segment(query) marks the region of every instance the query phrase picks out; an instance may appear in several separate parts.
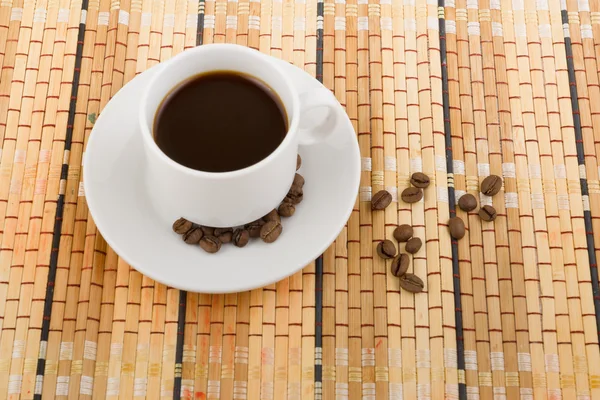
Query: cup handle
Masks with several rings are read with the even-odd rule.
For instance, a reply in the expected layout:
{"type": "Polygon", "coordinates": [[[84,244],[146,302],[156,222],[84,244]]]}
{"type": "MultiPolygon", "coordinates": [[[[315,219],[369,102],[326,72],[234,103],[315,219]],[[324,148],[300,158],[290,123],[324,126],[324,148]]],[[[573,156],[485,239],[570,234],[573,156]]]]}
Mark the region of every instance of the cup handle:
{"type": "Polygon", "coordinates": [[[311,145],[319,142],[323,140],[327,137],[332,134],[337,125],[339,119],[337,107],[338,103],[332,93],[327,88],[319,88],[300,94],[300,124],[299,129],[300,133],[300,137],[299,141],[300,145],[311,145]],[[308,118],[307,113],[311,111],[319,108],[328,110],[324,120],[317,124],[307,124],[311,126],[304,126],[302,121],[308,118]]]}

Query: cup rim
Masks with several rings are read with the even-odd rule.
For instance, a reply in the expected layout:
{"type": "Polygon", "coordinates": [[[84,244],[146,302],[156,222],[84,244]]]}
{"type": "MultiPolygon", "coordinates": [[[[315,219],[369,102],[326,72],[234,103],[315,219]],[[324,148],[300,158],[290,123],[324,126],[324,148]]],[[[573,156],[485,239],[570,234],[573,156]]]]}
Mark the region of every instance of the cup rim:
{"type": "MultiPolygon", "coordinates": [[[[198,177],[202,177],[214,179],[227,179],[247,175],[265,166],[278,156],[284,148],[291,145],[299,124],[298,120],[300,108],[298,92],[289,78],[275,62],[269,56],[251,48],[235,44],[207,44],[187,50],[160,64],[160,68],[148,84],[141,97],[141,101],[138,107],[139,111],[138,120],[140,124],[142,137],[149,149],[165,163],[181,172],[198,177]],[[291,93],[292,101],[291,112],[286,109],[290,121],[285,137],[278,147],[266,157],[256,163],[241,169],[222,172],[210,172],[193,169],[178,163],[169,157],[161,150],[152,137],[152,127],[148,127],[146,123],[148,119],[146,110],[147,100],[153,87],[170,69],[170,65],[176,62],[183,62],[188,58],[196,57],[198,53],[210,52],[211,51],[227,51],[242,52],[252,57],[262,58],[262,62],[267,63],[280,77],[291,93]]],[[[227,70],[247,74],[233,66],[227,70]]],[[[186,78],[179,81],[174,88],[183,83],[190,78],[186,78]]]]}

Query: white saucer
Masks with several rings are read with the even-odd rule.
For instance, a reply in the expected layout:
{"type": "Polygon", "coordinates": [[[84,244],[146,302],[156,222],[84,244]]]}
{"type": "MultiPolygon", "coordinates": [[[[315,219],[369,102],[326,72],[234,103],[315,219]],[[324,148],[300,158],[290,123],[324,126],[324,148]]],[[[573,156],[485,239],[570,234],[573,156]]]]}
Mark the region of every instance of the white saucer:
{"type": "MultiPolygon", "coordinates": [[[[198,246],[185,244],[171,229],[173,221],[167,220],[149,201],[142,177],[145,160],[136,116],[140,93],[160,65],[139,75],[119,91],[104,109],[96,122],[87,146],[84,161],[84,182],[88,206],[98,228],[107,242],[123,259],[140,272],[161,283],[184,290],[207,293],[217,293],[243,291],[267,285],[291,275],[318,257],[335,239],[344,226],[352,211],[358,191],[360,176],[360,155],[353,127],[347,117],[339,124],[335,132],[323,142],[309,147],[301,147],[302,167],[299,172],[305,177],[304,200],[298,207],[294,216],[283,220],[283,233],[276,242],[268,245],[255,238],[244,249],[225,244],[217,254],[207,254],[198,246]]],[[[300,93],[322,85],[302,70],[285,62],[273,59],[285,66],[300,93]]],[[[340,105],[341,114],[346,115],[340,105]]]]}

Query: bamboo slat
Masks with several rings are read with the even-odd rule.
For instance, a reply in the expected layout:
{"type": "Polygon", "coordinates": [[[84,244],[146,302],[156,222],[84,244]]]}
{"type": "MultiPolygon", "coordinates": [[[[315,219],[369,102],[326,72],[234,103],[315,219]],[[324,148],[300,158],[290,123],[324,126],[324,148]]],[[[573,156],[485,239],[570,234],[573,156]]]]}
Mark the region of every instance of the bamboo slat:
{"type": "MultiPolygon", "coordinates": [[[[513,195],[506,196],[506,193],[511,193],[508,188],[514,187],[514,163],[508,162],[503,163],[501,133],[502,126],[500,120],[496,82],[494,36],[494,32],[491,12],[479,11],[477,21],[480,25],[481,61],[481,74],[484,92],[483,101],[478,104],[483,105],[485,109],[487,135],[482,135],[486,140],[489,156],[490,170],[504,178],[505,185],[504,196],[499,196],[493,201],[500,217],[494,222],[497,260],[495,266],[492,262],[487,267],[493,277],[493,269],[497,267],[497,285],[495,282],[493,289],[499,296],[499,307],[496,311],[500,318],[495,320],[496,326],[502,328],[502,349],[496,341],[496,360],[503,360],[503,364],[495,371],[494,377],[509,398],[519,395],[519,384],[518,359],[515,335],[515,311],[513,297],[513,286],[511,280],[511,262],[508,237],[509,216],[509,209],[514,208],[513,195]],[[506,370],[503,375],[502,369],[506,370]]],[[[484,2],[481,7],[489,11],[490,2],[484,2]]]]}

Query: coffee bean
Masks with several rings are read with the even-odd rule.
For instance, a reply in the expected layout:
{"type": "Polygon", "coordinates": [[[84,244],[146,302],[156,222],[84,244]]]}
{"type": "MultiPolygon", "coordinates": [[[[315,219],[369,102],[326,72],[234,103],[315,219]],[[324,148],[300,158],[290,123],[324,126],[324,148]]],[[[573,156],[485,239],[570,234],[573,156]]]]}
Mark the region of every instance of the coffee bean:
{"type": "Polygon", "coordinates": [[[231,231],[229,231],[218,236],[219,239],[223,244],[231,242],[233,237],[233,232],[231,231]]]}
{"type": "Polygon", "coordinates": [[[381,258],[387,259],[392,258],[396,255],[396,248],[394,244],[389,240],[383,240],[382,242],[378,243],[376,250],[378,254],[381,258]]]}
{"type": "Polygon", "coordinates": [[[295,212],[295,208],[294,204],[287,202],[282,202],[279,207],[278,210],[280,216],[285,217],[291,217],[295,212]]]}
{"type": "Polygon", "coordinates": [[[485,221],[493,221],[497,218],[497,213],[493,206],[488,205],[484,205],[484,206],[480,208],[479,213],[480,218],[485,221]]]}
{"type": "Polygon", "coordinates": [[[298,195],[302,193],[303,193],[303,188],[299,185],[292,185],[289,190],[288,193],[288,195],[298,195]]]}
{"type": "Polygon", "coordinates": [[[461,196],[458,202],[458,205],[461,210],[468,212],[474,210],[477,206],[477,199],[471,194],[468,193],[461,196]]]}
{"type": "Polygon", "coordinates": [[[297,161],[296,170],[297,170],[301,167],[302,163],[302,160],[300,155],[298,153],[297,157],[297,161]]]}
{"type": "Polygon", "coordinates": [[[304,186],[305,182],[304,178],[300,174],[296,173],[293,180],[292,187],[296,186],[301,188],[304,186]]]}
{"type": "Polygon", "coordinates": [[[210,253],[215,253],[219,251],[221,247],[221,242],[217,237],[209,235],[205,235],[200,241],[199,243],[201,248],[207,252],[210,253]]]}
{"type": "Polygon", "coordinates": [[[238,247],[242,247],[246,246],[249,241],[250,236],[248,231],[244,229],[236,229],[233,233],[232,240],[234,245],[238,247]]]}
{"type": "Polygon", "coordinates": [[[216,228],[214,231],[214,236],[216,236],[223,244],[231,242],[233,234],[233,232],[232,228],[216,228]]]}
{"type": "Polygon", "coordinates": [[[173,231],[179,234],[183,234],[190,230],[192,228],[193,224],[193,223],[189,221],[184,218],[180,218],[174,222],[172,226],[173,231]]]}
{"type": "Polygon", "coordinates": [[[224,233],[231,232],[232,232],[232,228],[215,228],[214,231],[214,236],[218,236],[224,233]]]}
{"type": "Polygon", "coordinates": [[[374,195],[373,196],[371,201],[372,209],[375,210],[382,210],[386,208],[391,202],[392,201],[392,197],[390,193],[385,190],[381,190],[374,195]]]}
{"type": "Polygon", "coordinates": [[[448,223],[451,236],[456,239],[462,239],[465,235],[465,227],[464,223],[462,219],[458,217],[454,217],[450,219],[448,223]]]}
{"type": "Polygon", "coordinates": [[[257,220],[245,225],[245,229],[249,232],[249,237],[254,238],[260,237],[260,231],[262,227],[265,223],[265,222],[262,218],[258,220],[257,220]]]}
{"type": "Polygon", "coordinates": [[[430,183],[430,178],[425,174],[421,172],[415,172],[417,173],[413,173],[410,179],[410,183],[414,186],[418,188],[422,188],[423,189],[428,187],[430,183]]]}
{"type": "Polygon", "coordinates": [[[300,203],[303,199],[303,192],[301,188],[293,187],[292,187],[286,196],[283,201],[286,202],[296,205],[300,203]]]}
{"type": "Polygon", "coordinates": [[[201,229],[197,227],[194,227],[187,232],[183,234],[182,239],[188,244],[197,244],[201,240],[204,235],[201,229]]]}
{"type": "Polygon", "coordinates": [[[260,236],[263,241],[267,243],[271,243],[275,241],[280,235],[282,231],[282,226],[280,222],[276,221],[269,221],[263,225],[260,232],[260,236]]]}
{"type": "Polygon", "coordinates": [[[399,242],[405,242],[409,240],[413,235],[413,227],[407,224],[402,224],[395,229],[393,233],[394,238],[399,242]]]}
{"type": "Polygon", "coordinates": [[[422,189],[415,187],[409,187],[404,190],[401,195],[402,200],[407,203],[415,203],[419,201],[423,198],[423,193],[422,189]]]}
{"type": "Polygon", "coordinates": [[[410,263],[410,257],[406,254],[402,253],[397,257],[393,260],[391,267],[391,271],[393,275],[397,277],[401,277],[406,274],[410,263]]]}
{"type": "Polygon", "coordinates": [[[497,194],[500,190],[502,186],[502,178],[496,175],[490,175],[483,180],[481,184],[481,192],[485,195],[489,196],[493,196],[497,194]]]}
{"type": "Polygon", "coordinates": [[[211,227],[204,226],[200,226],[200,227],[205,235],[214,236],[214,232],[215,228],[211,227]]]}
{"type": "Polygon", "coordinates": [[[263,217],[263,219],[265,222],[272,221],[276,221],[280,222],[280,215],[279,215],[277,210],[275,209],[273,210],[263,217]]]}
{"type": "Polygon", "coordinates": [[[420,238],[416,237],[413,237],[407,241],[405,248],[406,252],[411,253],[409,254],[414,254],[418,252],[422,246],[422,242],[420,238]]]}
{"type": "Polygon", "coordinates": [[[402,288],[407,291],[413,293],[417,293],[421,292],[424,288],[424,282],[417,276],[411,273],[407,273],[401,277],[399,283],[402,288]]]}

